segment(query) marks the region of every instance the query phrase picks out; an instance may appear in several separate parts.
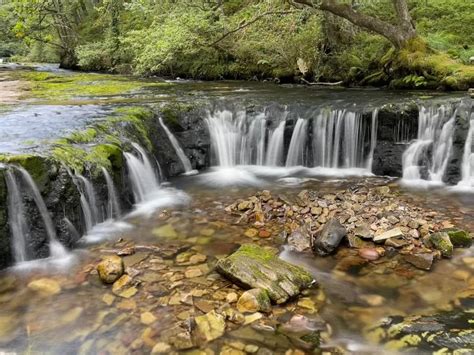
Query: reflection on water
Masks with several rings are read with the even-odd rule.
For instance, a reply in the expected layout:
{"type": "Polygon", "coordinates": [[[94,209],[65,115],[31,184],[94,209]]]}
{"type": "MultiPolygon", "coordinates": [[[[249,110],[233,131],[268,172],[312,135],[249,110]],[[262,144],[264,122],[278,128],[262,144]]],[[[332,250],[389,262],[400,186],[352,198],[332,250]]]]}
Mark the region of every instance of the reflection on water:
{"type": "MultiPolygon", "coordinates": [[[[231,253],[237,245],[252,240],[244,235],[247,225],[236,224],[236,216],[225,212],[224,208],[239,198],[253,195],[259,187],[245,186],[223,187],[202,185],[205,175],[177,178],[172,183],[193,198],[189,205],[175,209],[160,209],[149,218],[131,215],[123,222],[105,226],[98,225],[85,240],[97,243],[74,253],[75,263],[29,269],[11,269],[1,273],[0,292],[0,351],[26,351],[56,353],[96,352],[121,353],[149,351],[165,335],[171,338],[177,323],[201,313],[203,309],[217,307],[221,296],[233,290],[230,284],[211,271],[215,258],[231,253]],[[94,266],[100,255],[121,252],[129,273],[134,275],[134,282],[125,290],[136,289],[136,295],[129,298],[100,283],[94,266]],[[151,311],[160,320],[152,325],[144,323],[142,314],[151,311]],[[191,268],[198,268],[203,276],[188,279],[185,275],[191,268]],[[201,263],[196,266],[187,260],[195,254],[201,263]],[[192,302],[187,300],[187,294],[193,294],[192,302]]],[[[332,328],[331,344],[338,344],[356,353],[380,353],[380,349],[366,340],[364,330],[390,315],[429,314],[436,311],[450,309],[453,300],[474,281],[472,249],[457,249],[453,259],[438,261],[429,273],[398,263],[400,255],[389,256],[356,268],[340,266],[354,251],[341,247],[337,255],[324,258],[298,254],[282,248],[281,258],[305,267],[315,276],[320,286],[305,295],[332,328]]],[[[406,194],[401,188],[400,199],[444,214],[458,225],[474,231],[474,205],[472,196],[454,195],[439,192],[406,194]]],[[[360,184],[371,186],[389,182],[380,178],[360,178],[340,179],[291,177],[274,176],[270,178],[258,177],[267,184],[272,183],[272,193],[289,195],[296,194],[303,188],[326,192],[332,192],[360,184]]],[[[250,335],[230,324],[228,331],[222,339],[204,346],[216,350],[225,343],[237,340],[278,351],[289,345],[262,328],[246,328],[250,335]]],[[[265,226],[274,237],[258,242],[270,246],[281,246],[282,223],[272,222],[265,226]]],[[[286,312],[301,312],[295,301],[283,306],[274,306],[275,317],[286,312]]]]}

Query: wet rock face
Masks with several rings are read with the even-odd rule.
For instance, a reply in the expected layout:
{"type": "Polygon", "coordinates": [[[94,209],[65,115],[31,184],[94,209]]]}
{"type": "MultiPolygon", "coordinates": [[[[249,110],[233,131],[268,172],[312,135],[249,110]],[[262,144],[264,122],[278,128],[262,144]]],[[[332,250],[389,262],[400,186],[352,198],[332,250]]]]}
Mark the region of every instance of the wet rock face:
{"type": "Polygon", "coordinates": [[[266,291],[270,299],[274,302],[278,304],[284,303],[291,298],[297,296],[302,290],[311,286],[314,282],[313,278],[308,272],[301,268],[288,263],[280,259],[273,253],[261,247],[254,245],[246,244],[241,246],[238,250],[226,258],[219,260],[216,266],[216,270],[225,277],[245,288],[259,288],[266,291]]]}
{"type": "Polygon", "coordinates": [[[339,245],[341,241],[347,234],[345,227],[335,218],[331,218],[318,233],[317,233],[312,242],[312,249],[314,253],[320,256],[325,256],[330,254],[334,252],[339,245]]]}

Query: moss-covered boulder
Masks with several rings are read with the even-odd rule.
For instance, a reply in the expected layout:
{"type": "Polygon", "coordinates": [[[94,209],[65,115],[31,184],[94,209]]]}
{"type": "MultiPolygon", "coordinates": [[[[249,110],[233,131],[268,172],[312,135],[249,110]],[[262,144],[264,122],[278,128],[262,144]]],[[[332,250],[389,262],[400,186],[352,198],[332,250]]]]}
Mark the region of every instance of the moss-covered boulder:
{"type": "Polygon", "coordinates": [[[439,250],[444,257],[451,257],[453,252],[453,245],[447,232],[436,232],[426,237],[425,242],[426,245],[435,249],[439,250]]]}
{"type": "Polygon", "coordinates": [[[248,289],[253,288],[259,288],[265,290],[272,301],[278,304],[284,303],[289,299],[298,295],[302,290],[311,286],[314,282],[313,277],[305,270],[282,260],[274,253],[256,245],[244,244],[235,252],[227,257],[222,259],[217,263],[216,268],[218,272],[227,278],[241,286],[248,289]]]}
{"type": "Polygon", "coordinates": [[[472,242],[472,237],[467,231],[459,229],[451,228],[453,229],[448,229],[444,230],[448,235],[450,240],[454,247],[467,248],[471,247],[473,240],[472,242]]]}

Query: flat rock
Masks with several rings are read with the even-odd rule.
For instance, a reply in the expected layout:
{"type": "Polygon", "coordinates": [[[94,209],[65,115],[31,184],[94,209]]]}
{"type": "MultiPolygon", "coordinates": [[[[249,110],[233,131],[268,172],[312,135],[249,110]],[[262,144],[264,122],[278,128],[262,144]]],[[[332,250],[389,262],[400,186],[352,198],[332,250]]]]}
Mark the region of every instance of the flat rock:
{"type": "Polygon", "coordinates": [[[321,256],[325,256],[330,254],[334,252],[339,245],[341,241],[347,234],[345,227],[335,218],[331,218],[324,226],[316,235],[313,239],[312,248],[314,253],[321,256]]]}
{"type": "Polygon", "coordinates": [[[211,341],[220,337],[224,334],[225,328],[225,321],[223,315],[218,314],[213,310],[208,313],[204,315],[195,318],[196,325],[199,335],[207,341],[211,341]]]}
{"type": "Polygon", "coordinates": [[[60,284],[56,281],[52,279],[46,278],[42,278],[33,281],[28,284],[28,288],[29,288],[39,293],[40,295],[45,296],[51,296],[57,294],[61,292],[61,288],[60,284]]]}
{"type": "Polygon", "coordinates": [[[310,240],[310,235],[308,230],[309,229],[304,226],[303,226],[294,231],[288,236],[287,241],[287,242],[291,249],[296,251],[298,252],[302,252],[307,251],[311,249],[310,240]]]}
{"type": "Polygon", "coordinates": [[[420,269],[425,270],[430,270],[433,263],[433,253],[417,253],[413,254],[409,254],[404,256],[404,259],[409,263],[420,269]]]}
{"type": "Polygon", "coordinates": [[[390,238],[399,237],[403,237],[403,233],[400,228],[396,227],[398,228],[394,228],[382,233],[374,236],[373,240],[376,242],[378,241],[382,241],[390,238]]]}
{"type": "Polygon", "coordinates": [[[244,244],[235,252],[229,256],[218,261],[215,269],[222,275],[245,288],[259,288],[266,290],[271,300],[278,304],[285,303],[288,299],[297,295],[304,289],[310,287],[314,281],[313,277],[305,270],[279,259],[275,254],[258,246],[249,244],[244,244]]]}

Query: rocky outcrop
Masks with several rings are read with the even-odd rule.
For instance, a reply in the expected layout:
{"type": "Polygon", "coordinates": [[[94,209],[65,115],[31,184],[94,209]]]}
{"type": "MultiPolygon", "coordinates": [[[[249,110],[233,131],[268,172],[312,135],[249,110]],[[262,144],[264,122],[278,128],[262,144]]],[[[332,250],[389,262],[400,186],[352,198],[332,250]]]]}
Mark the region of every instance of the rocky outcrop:
{"type": "Polygon", "coordinates": [[[225,277],[245,288],[259,288],[266,291],[271,300],[278,304],[284,303],[291,298],[297,296],[302,290],[311,286],[314,282],[313,278],[308,272],[301,268],[288,263],[278,258],[274,253],[256,245],[244,244],[237,251],[225,258],[220,260],[216,266],[217,271],[225,277]]]}

